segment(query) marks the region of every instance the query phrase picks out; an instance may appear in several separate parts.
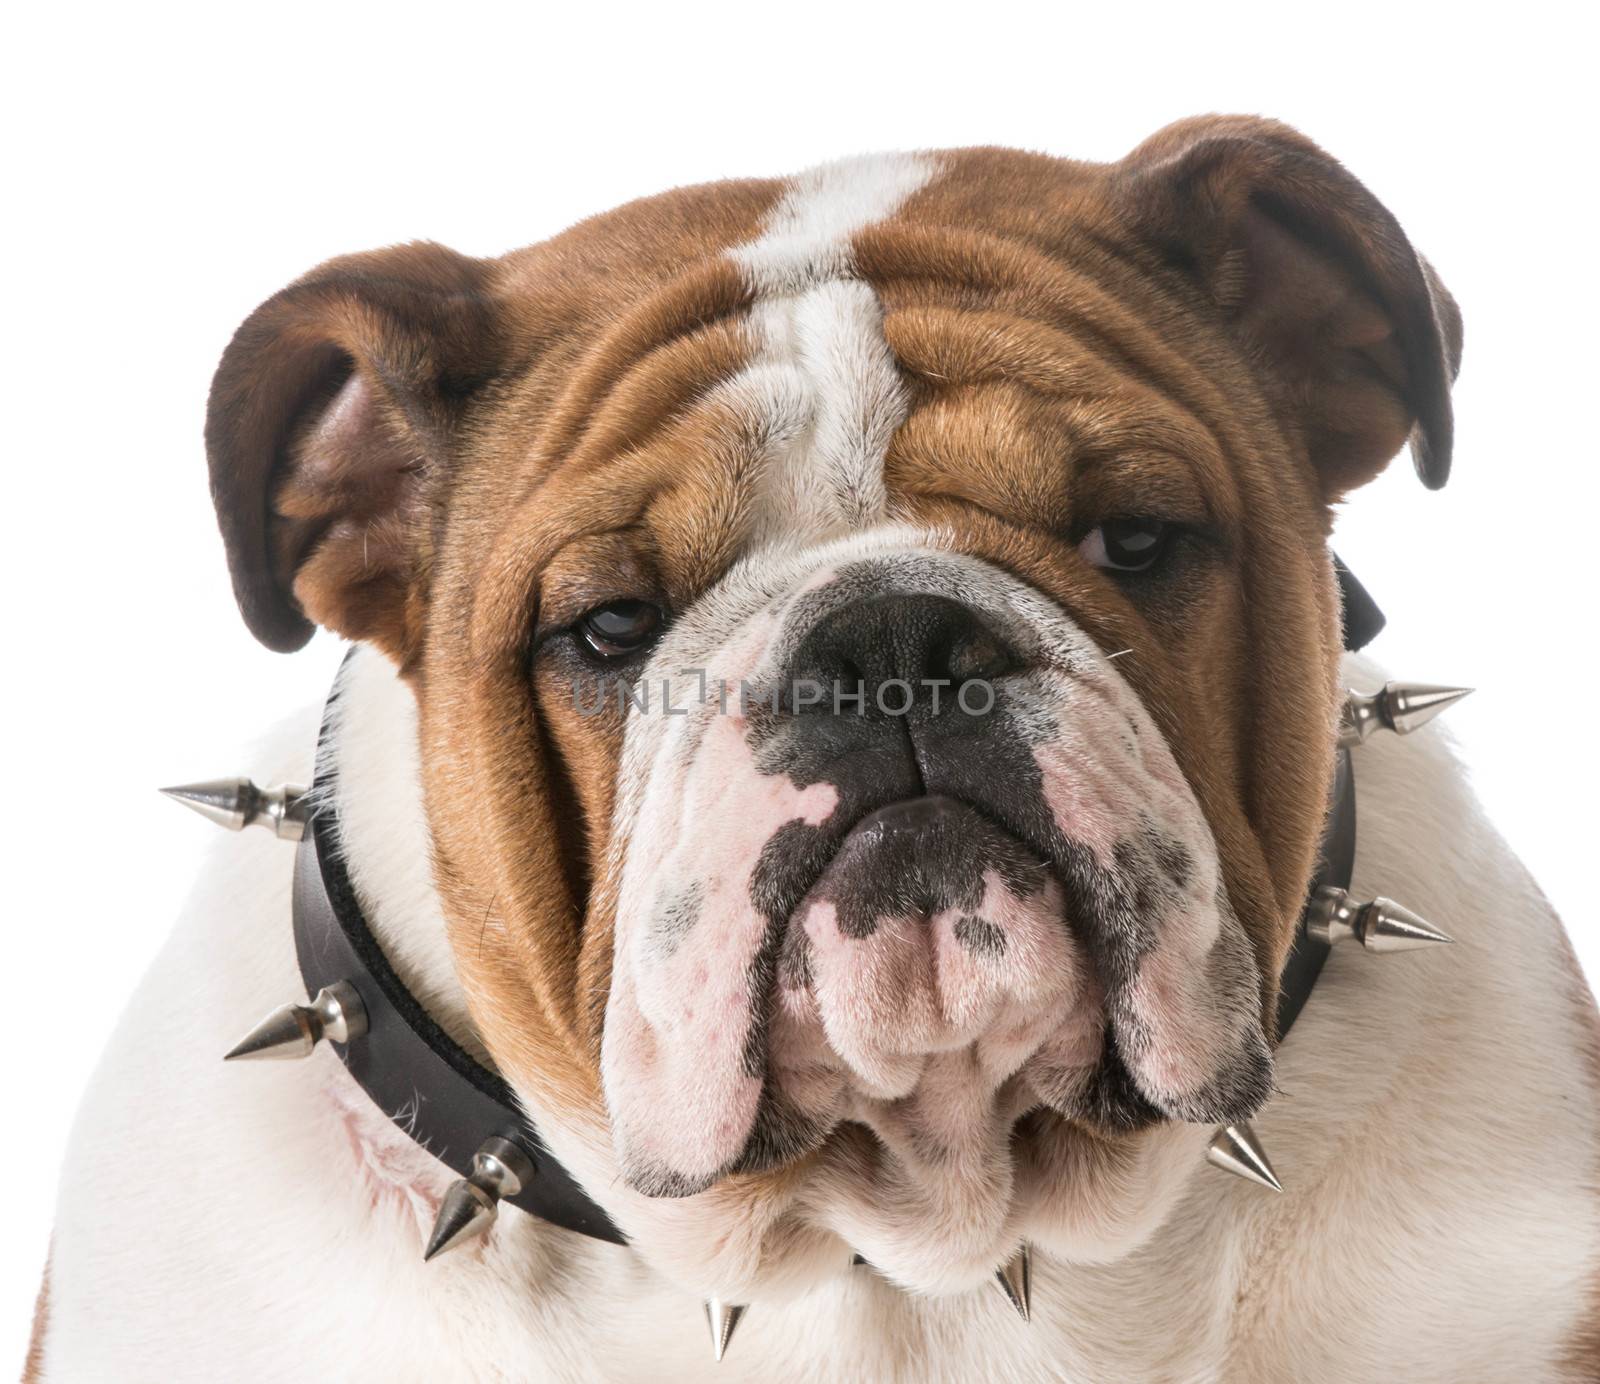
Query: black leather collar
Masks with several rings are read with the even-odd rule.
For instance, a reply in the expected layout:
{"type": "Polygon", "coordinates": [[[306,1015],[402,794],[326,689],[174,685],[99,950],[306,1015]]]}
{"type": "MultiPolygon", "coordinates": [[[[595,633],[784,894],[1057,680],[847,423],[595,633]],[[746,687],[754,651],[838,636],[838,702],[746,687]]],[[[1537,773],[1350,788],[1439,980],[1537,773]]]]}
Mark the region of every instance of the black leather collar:
{"type": "MultiPolygon", "coordinates": [[[[1308,902],[1324,885],[1348,890],[1352,880],[1356,842],[1356,801],[1352,762],[1348,748],[1337,751],[1335,777],[1317,865],[1308,890],[1308,902]]],[[[1281,1044],[1310,997],[1330,948],[1307,934],[1309,908],[1302,910],[1292,947],[1281,974],[1276,1016],[1277,1041],[1281,1044]]],[[[1333,561],[1341,597],[1344,648],[1348,652],[1358,652],[1380,633],[1387,621],[1373,599],[1344,563],[1335,554],[1333,561]]]]}
{"type": "MultiPolygon", "coordinates": [[[[465,1052],[428,1014],[395,973],[366,922],[344,862],[333,799],[326,713],[317,782],[318,807],[297,850],[293,890],[293,927],[299,966],[309,994],[343,980],[358,991],[368,1019],[366,1032],[347,1043],[331,1043],[355,1080],[397,1127],[463,1178],[471,1171],[474,1153],[491,1137],[507,1138],[523,1149],[536,1171],[508,1201],[537,1218],[596,1239],[623,1245],[625,1237],[546,1147],[505,1081],[465,1052]]],[[[1349,751],[1340,750],[1324,841],[1310,893],[1327,884],[1348,889],[1354,864],[1356,820],[1354,787],[1349,751]]],[[[1282,975],[1276,1023],[1280,1043],[1308,1000],[1329,949],[1309,936],[1304,912],[1282,975]]],[[[1335,559],[1345,610],[1345,648],[1362,648],[1383,627],[1383,616],[1355,578],[1335,559]]]]}
{"type": "Polygon", "coordinates": [[[536,1172],[509,1201],[541,1219],[591,1237],[620,1244],[626,1239],[551,1153],[520,1110],[515,1095],[503,1079],[464,1051],[428,1014],[395,973],[367,925],[345,866],[335,813],[324,798],[298,847],[293,888],[293,927],[300,969],[309,994],[342,979],[355,987],[367,1015],[367,1031],[346,1044],[332,1044],[354,1079],[397,1126],[463,1178],[471,1170],[474,1154],[490,1136],[506,1137],[524,1150],[536,1172]]]}

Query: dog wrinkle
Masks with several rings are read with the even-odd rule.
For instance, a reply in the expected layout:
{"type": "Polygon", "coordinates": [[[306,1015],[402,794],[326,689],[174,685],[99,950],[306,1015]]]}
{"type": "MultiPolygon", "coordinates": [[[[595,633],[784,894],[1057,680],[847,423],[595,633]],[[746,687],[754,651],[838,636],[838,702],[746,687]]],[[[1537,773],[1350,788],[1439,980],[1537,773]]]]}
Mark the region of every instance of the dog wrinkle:
{"type": "Polygon", "coordinates": [[[1170,1211],[1173,1186],[1182,1186],[1210,1131],[1183,1125],[1162,1124],[1136,1139],[1107,1136],[1041,1107],[1028,1113],[1019,1123],[1013,1147],[1021,1232],[1046,1250],[1057,1248],[1073,1262],[1093,1263],[1124,1256],[1152,1233],[1170,1211]],[[1151,1195],[1156,1188],[1167,1188],[1166,1195],[1151,1195]]]}
{"type": "Polygon", "coordinates": [[[1012,1170],[1008,1130],[986,1115],[993,1110],[993,1096],[975,1076],[971,1053],[942,1053],[930,1059],[926,1081],[913,1096],[861,1115],[881,1152],[871,1166],[871,1177],[861,1179],[859,1166],[830,1157],[836,1145],[829,1143],[800,1196],[815,1216],[850,1239],[875,1268],[890,1278],[928,1292],[968,1286],[993,1271],[1012,1207],[1012,1170]]]}

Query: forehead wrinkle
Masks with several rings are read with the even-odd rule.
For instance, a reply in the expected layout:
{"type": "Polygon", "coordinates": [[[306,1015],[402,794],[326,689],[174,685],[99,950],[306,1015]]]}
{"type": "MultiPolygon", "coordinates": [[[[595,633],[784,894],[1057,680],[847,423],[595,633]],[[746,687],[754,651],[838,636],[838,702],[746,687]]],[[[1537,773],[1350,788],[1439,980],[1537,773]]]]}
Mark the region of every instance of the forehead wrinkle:
{"type": "Polygon", "coordinates": [[[897,432],[886,457],[885,476],[894,503],[904,496],[937,495],[962,499],[1002,513],[1022,514],[1049,527],[1066,523],[1070,458],[1080,445],[1059,405],[1002,382],[982,386],[948,386],[928,392],[897,432]]]}
{"type": "Polygon", "coordinates": [[[976,308],[939,301],[939,286],[933,286],[931,300],[891,301],[885,319],[885,333],[900,364],[935,394],[952,386],[1000,383],[1050,399],[1075,403],[1089,442],[1117,445],[1116,430],[1132,423],[1144,437],[1159,430],[1167,433],[1166,448],[1181,453],[1188,439],[1203,436],[1211,447],[1221,447],[1221,439],[1182,381],[1139,369],[1127,352],[1107,352],[1104,334],[1091,323],[1045,321],[1001,305],[976,308]]]}
{"type": "MultiPolygon", "coordinates": [[[[1144,512],[1134,506],[1144,497],[1164,492],[1169,503],[1191,512],[1198,506],[1207,518],[1230,525],[1236,523],[1240,510],[1238,490],[1231,468],[1226,464],[1225,441],[1171,395],[1138,389],[1124,399],[1083,402],[1077,422],[1084,442],[1071,458],[1072,496],[1097,499],[1100,508],[1113,505],[1102,517],[1118,514],[1128,517],[1144,512]]],[[[1188,518],[1191,514],[1177,513],[1161,517],[1188,518]]]]}
{"type": "Polygon", "coordinates": [[[1096,349],[1097,343],[1070,324],[1042,321],[1002,304],[975,305],[950,300],[943,285],[933,285],[926,294],[912,298],[903,293],[885,292],[885,334],[901,366],[931,388],[1001,382],[1048,397],[1112,393],[1134,378],[1126,366],[1096,349]]]}
{"type": "Polygon", "coordinates": [[[598,402],[567,453],[564,464],[579,466],[645,447],[653,437],[710,396],[718,384],[736,374],[745,364],[755,346],[746,322],[731,318],[712,323],[692,325],[685,333],[659,345],[632,362],[614,382],[608,394],[598,402]]]}
{"type": "Polygon", "coordinates": [[[474,533],[471,546],[452,545],[453,557],[463,565],[468,615],[468,639],[481,656],[514,655],[520,647],[529,610],[536,609],[539,584],[551,557],[575,539],[635,525],[653,493],[671,480],[673,457],[656,448],[648,448],[591,468],[561,468],[535,476],[517,500],[507,503],[503,488],[492,475],[466,477],[459,490],[474,497],[471,503],[456,506],[463,513],[494,520],[488,533],[474,533]]]}
{"type": "Polygon", "coordinates": [[[540,576],[538,600],[540,625],[564,618],[570,619],[604,601],[629,596],[649,596],[655,587],[657,559],[649,533],[636,524],[626,524],[576,537],[552,555],[540,576]]]}
{"type": "MultiPolygon", "coordinates": [[[[1061,389],[1042,393],[1001,373],[978,380],[942,381],[920,390],[924,397],[894,437],[885,474],[897,496],[943,496],[967,501],[1001,515],[1066,532],[1103,491],[1130,504],[1148,492],[1178,508],[1173,518],[1209,516],[1231,521],[1239,509],[1231,478],[1222,460],[1219,442],[1171,396],[1157,395],[1124,376],[1120,393],[1105,386],[1074,394],[1061,389]]],[[[1144,512],[1135,505],[1114,512],[1132,514],[1144,512]]],[[[907,333],[898,333],[895,345],[908,342],[907,333]]]]}
{"type": "Polygon", "coordinates": [[[570,523],[586,538],[604,532],[635,531],[646,541],[656,582],[649,593],[666,596],[668,604],[682,610],[733,563],[749,526],[748,512],[763,440],[715,388],[666,420],[646,442],[617,455],[598,457],[588,467],[568,466],[551,482],[563,491],[562,522],[570,523]],[[597,529],[589,502],[598,504],[607,521],[597,529]],[[597,490],[574,489],[586,483],[595,484],[597,490]]]}
{"type": "Polygon", "coordinates": [[[1151,390],[1167,395],[1216,436],[1234,439],[1238,401],[1226,396],[1215,377],[1237,372],[1238,360],[1219,333],[1196,333],[1196,315],[1147,270],[1104,282],[1066,255],[1078,246],[1071,238],[1049,245],[1001,232],[913,221],[929,204],[922,198],[903,217],[865,230],[855,240],[861,271],[876,288],[889,318],[902,309],[934,306],[966,313],[992,311],[1069,334],[1102,361],[1151,390]],[[1184,341],[1182,350],[1167,344],[1170,337],[1184,341]]]}
{"type": "MultiPolygon", "coordinates": [[[[568,455],[602,410],[605,403],[641,359],[683,337],[691,336],[731,318],[738,319],[752,299],[747,285],[721,258],[699,261],[625,309],[582,347],[579,356],[559,362],[563,381],[553,397],[537,401],[536,408],[543,417],[537,431],[538,451],[551,460],[568,455]]],[[[540,361],[533,372],[546,384],[552,362],[540,361]]]]}
{"type": "Polygon", "coordinates": [[[465,466],[462,492],[473,490],[476,471],[484,470],[483,484],[492,487],[493,509],[524,508],[552,484],[567,481],[575,471],[597,478],[650,453],[653,443],[665,432],[677,426],[711,395],[718,383],[739,370],[750,352],[744,319],[724,316],[717,321],[687,324],[684,331],[644,353],[621,370],[581,424],[567,451],[560,450],[561,427],[544,413],[548,407],[538,370],[530,370],[518,379],[498,382],[481,414],[469,418],[463,430],[469,456],[490,459],[509,451],[519,455],[517,469],[509,476],[491,466],[465,466]]]}
{"type": "Polygon", "coordinates": [[[963,310],[920,302],[891,309],[885,320],[886,335],[901,367],[920,378],[925,389],[935,399],[953,387],[997,384],[1073,406],[1074,439],[1083,447],[1156,446],[1180,456],[1197,445],[1219,453],[1223,441],[1181,390],[1129,368],[1126,361],[1097,353],[1094,337],[1002,310],[963,310]]]}
{"type": "Polygon", "coordinates": [[[1237,496],[1225,468],[1209,468],[1193,453],[1146,448],[1133,452],[1082,455],[1075,461],[1073,490],[1078,517],[1095,519],[1153,517],[1178,523],[1215,524],[1231,531],[1238,518],[1237,496]]]}
{"type": "Polygon", "coordinates": [[[643,518],[656,537],[669,587],[682,602],[707,587],[735,560],[750,529],[753,494],[759,485],[767,439],[719,399],[707,410],[716,412],[715,422],[708,416],[701,443],[683,450],[683,464],[660,491],[651,497],[643,518]]]}

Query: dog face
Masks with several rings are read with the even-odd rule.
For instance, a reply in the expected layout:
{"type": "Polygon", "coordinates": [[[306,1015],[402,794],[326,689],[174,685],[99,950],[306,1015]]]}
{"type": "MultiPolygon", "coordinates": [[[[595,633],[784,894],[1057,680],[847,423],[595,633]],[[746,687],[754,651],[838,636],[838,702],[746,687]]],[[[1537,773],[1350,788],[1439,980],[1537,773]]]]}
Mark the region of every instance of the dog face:
{"type": "Polygon", "coordinates": [[[698,1286],[775,1276],[855,1250],[904,1283],[937,1291],[986,1275],[1021,1236],[1079,1259],[1126,1253],[1173,1205],[1213,1124],[1247,1118],[1271,1092],[1271,1006],[1321,831],[1337,709],[1338,607],[1325,541],[1331,501],[1377,472],[1410,435],[1424,481],[1443,483],[1460,328],[1453,305],[1386,212],[1315,145],[1268,121],[1215,118],[1174,125],[1113,166],[990,150],[852,160],[789,181],[716,184],[637,203],[497,262],[418,245],[332,262],[268,302],[241,329],[217,374],[208,429],[214,490],[246,619],[268,644],[294,648],[315,621],[386,650],[416,691],[435,869],[462,981],[489,1051],[644,1254],[698,1286]]]}

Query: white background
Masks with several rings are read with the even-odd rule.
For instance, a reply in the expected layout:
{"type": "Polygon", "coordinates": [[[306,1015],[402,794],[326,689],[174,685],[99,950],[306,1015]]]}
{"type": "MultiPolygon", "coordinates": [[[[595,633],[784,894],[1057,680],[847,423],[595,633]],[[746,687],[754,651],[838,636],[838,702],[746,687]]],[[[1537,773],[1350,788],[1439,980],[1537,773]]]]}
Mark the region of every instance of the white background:
{"type": "Polygon", "coordinates": [[[1194,0],[1169,15],[1147,5],[1120,25],[1064,5],[873,8],[792,1],[768,7],[604,6],[554,19],[536,7],[212,5],[187,11],[33,5],[9,26],[5,77],[5,406],[6,792],[4,1127],[0,1129],[6,1232],[0,1243],[0,1374],[17,1368],[48,1238],[56,1169],[79,1091],[122,1004],[160,942],[213,829],[154,794],[155,785],[246,770],[240,747],[289,708],[324,694],[340,651],[326,636],[289,659],[256,647],[236,618],[206,490],[201,431],[208,377],[232,330],[257,302],[327,256],[418,237],[489,255],[550,235],[579,217],[680,182],[789,171],[863,149],[1004,143],[1113,159],[1171,118],[1212,109],[1269,113],[1299,126],[1347,163],[1397,215],[1461,302],[1467,327],[1454,480],[1443,494],[1424,493],[1404,460],[1347,506],[1335,541],[1391,617],[1374,651],[1399,675],[1481,689],[1448,715],[1482,797],[1564,914],[1591,975],[1600,975],[1600,941],[1590,875],[1599,846],[1590,796],[1600,779],[1590,725],[1597,486],[1593,415],[1593,127],[1591,43],[1538,4],[1498,7],[1491,27],[1465,7],[1264,6],[1194,0]]]}

